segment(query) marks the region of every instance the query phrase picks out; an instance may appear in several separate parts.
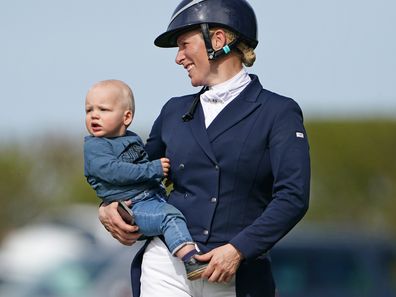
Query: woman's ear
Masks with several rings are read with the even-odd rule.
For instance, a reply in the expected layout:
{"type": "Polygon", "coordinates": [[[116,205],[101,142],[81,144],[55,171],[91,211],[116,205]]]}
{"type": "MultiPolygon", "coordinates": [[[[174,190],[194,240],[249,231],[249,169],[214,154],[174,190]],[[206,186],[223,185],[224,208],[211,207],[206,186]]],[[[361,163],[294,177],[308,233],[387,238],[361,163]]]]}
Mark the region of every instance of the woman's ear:
{"type": "Polygon", "coordinates": [[[214,50],[218,50],[222,48],[226,45],[227,42],[226,37],[224,30],[220,29],[218,29],[213,33],[212,38],[212,46],[214,50]]]}
{"type": "Polygon", "coordinates": [[[131,110],[128,110],[124,112],[124,124],[125,126],[129,126],[131,123],[133,119],[133,115],[131,110]]]}

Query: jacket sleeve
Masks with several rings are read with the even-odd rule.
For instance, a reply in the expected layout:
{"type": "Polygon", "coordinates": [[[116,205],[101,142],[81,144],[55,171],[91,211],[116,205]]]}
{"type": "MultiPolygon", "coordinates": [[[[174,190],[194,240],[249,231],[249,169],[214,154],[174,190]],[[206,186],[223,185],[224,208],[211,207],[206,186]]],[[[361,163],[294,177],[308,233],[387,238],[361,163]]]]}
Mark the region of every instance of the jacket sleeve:
{"type": "Polygon", "coordinates": [[[158,117],[155,121],[153,125],[145,146],[145,149],[148,154],[150,160],[152,160],[161,158],[165,156],[166,146],[162,139],[162,122],[166,109],[167,104],[165,104],[161,111],[160,115],[158,117]]]}
{"type": "Polygon", "coordinates": [[[307,211],[309,203],[310,179],[310,166],[309,147],[306,133],[303,124],[303,120],[302,113],[297,103],[290,99],[288,99],[275,119],[269,137],[269,151],[273,177],[273,190],[272,199],[262,214],[250,225],[244,229],[230,241],[247,259],[253,259],[261,255],[266,252],[295,226],[300,221],[307,211]]]}
{"type": "Polygon", "coordinates": [[[121,161],[114,156],[111,144],[104,141],[95,143],[95,149],[88,149],[88,144],[84,154],[86,159],[87,169],[87,175],[95,177],[112,184],[119,185],[124,185],[144,182],[152,179],[164,177],[160,160],[156,160],[144,163],[135,164],[121,161]],[[91,153],[87,153],[88,150],[91,153]]]}

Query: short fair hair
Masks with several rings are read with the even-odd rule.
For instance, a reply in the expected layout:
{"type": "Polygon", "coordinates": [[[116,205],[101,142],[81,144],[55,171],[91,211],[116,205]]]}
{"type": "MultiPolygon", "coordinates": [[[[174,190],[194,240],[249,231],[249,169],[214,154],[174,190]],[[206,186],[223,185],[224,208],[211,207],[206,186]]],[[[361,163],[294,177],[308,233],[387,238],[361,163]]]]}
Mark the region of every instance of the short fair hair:
{"type": "Polygon", "coordinates": [[[101,86],[113,86],[118,88],[121,93],[121,96],[127,105],[127,109],[131,110],[132,114],[132,116],[134,116],[135,110],[135,102],[133,93],[129,85],[124,82],[120,80],[112,79],[107,79],[109,80],[104,80],[97,83],[92,87],[101,86]]]}

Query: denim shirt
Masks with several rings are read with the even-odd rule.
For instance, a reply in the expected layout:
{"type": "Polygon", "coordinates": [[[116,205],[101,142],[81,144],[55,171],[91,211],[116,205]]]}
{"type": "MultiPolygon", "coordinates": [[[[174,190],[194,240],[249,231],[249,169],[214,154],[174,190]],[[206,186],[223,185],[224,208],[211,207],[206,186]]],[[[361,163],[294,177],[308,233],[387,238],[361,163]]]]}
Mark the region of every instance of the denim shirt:
{"type": "Polygon", "coordinates": [[[131,131],[127,131],[125,136],[111,138],[87,136],[84,139],[84,174],[88,182],[96,192],[97,196],[105,202],[111,202],[117,200],[127,200],[138,196],[148,190],[161,190],[160,182],[162,177],[164,176],[160,160],[149,161],[147,153],[144,149],[144,145],[140,137],[131,131]]]}

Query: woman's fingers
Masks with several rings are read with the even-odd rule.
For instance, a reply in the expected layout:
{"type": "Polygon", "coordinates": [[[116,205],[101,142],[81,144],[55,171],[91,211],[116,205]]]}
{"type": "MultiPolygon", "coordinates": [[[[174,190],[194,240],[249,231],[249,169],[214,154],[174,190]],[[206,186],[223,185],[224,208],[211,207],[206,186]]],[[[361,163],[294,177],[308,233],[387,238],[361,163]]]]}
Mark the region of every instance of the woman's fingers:
{"type": "Polygon", "coordinates": [[[140,229],[135,225],[130,225],[124,222],[117,210],[118,202],[113,202],[110,204],[105,204],[107,203],[102,204],[99,208],[99,219],[107,231],[116,239],[121,243],[125,245],[131,245],[136,242],[136,240],[142,235],[136,232],[140,229]]]}

